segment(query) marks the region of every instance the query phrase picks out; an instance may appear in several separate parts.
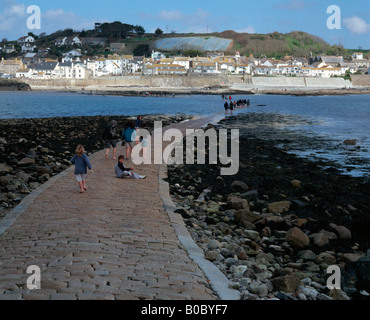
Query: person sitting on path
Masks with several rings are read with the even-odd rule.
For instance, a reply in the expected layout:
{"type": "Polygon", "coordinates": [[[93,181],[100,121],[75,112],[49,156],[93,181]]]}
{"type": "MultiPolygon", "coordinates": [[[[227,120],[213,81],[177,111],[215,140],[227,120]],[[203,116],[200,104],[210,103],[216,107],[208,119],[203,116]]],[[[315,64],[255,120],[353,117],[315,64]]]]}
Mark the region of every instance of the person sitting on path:
{"type": "Polygon", "coordinates": [[[121,155],[118,157],[118,161],[115,167],[115,173],[117,178],[123,178],[140,179],[144,179],[147,177],[138,174],[133,171],[134,169],[133,167],[129,168],[126,168],[124,165],[124,161],[125,159],[123,155],[121,155]]]}
{"type": "Polygon", "coordinates": [[[134,141],[136,140],[136,134],[135,125],[133,121],[127,121],[125,125],[122,134],[123,139],[125,142],[124,146],[126,147],[126,159],[128,160],[130,157],[131,159],[132,151],[135,145],[134,141]]]}
{"type": "Polygon", "coordinates": [[[92,167],[90,162],[87,156],[84,152],[85,152],[84,148],[82,145],[78,145],[75,152],[76,153],[70,161],[71,163],[75,165],[75,173],[76,179],[80,188],[80,193],[82,193],[87,190],[86,180],[85,176],[87,173],[87,166],[92,171],[92,167]]]}
{"type": "Polygon", "coordinates": [[[110,124],[105,128],[103,136],[103,140],[107,142],[106,148],[107,148],[105,156],[106,159],[108,159],[109,152],[111,145],[113,148],[113,160],[116,160],[117,140],[119,136],[117,132],[118,131],[117,126],[117,121],[113,120],[112,120],[110,124]]]}

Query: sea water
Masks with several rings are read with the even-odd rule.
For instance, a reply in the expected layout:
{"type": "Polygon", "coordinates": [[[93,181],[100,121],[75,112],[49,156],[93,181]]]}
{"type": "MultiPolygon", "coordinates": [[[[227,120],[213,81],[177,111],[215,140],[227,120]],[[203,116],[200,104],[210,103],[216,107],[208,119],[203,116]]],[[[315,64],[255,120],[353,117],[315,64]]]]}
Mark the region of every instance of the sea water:
{"type": "MultiPolygon", "coordinates": [[[[322,96],[248,95],[232,96],[232,100],[245,99],[250,99],[251,107],[233,111],[235,115],[249,112],[264,113],[272,113],[290,116],[296,120],[286,124],[282,123],[282,129],[289,130],[330,140],[335,145],[341,147],[328,149],[326,145],[320,150],[303,149],[291,150],[302,156],[314,156],[339,162],[351,168],[350,175],[364,175],[369,174],[368,164],[370,157],[370,95],[322,96]],[[357,141],[356,146],[343,146],[343,140],[352,139],[357,141]]],[[[0,92],[0,119],[25,118],[37,118],[104,115],[129,116],[152,114],[164,114],[168,115],[183,114],[190,114],[198,116],[212,116],[216,122],[224,117],[224,100],[218,95],[178,95],[174,97],[132,97],[56,92],[0,92]]]]}

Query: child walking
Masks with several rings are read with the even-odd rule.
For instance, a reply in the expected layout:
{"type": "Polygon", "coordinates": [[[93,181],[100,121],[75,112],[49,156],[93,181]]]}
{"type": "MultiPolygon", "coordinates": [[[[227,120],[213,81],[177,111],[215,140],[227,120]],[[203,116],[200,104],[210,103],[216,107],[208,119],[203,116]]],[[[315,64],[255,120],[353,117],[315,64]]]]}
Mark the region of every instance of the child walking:
{"type": "Polygon", "coordinates": [[[87,166],[92,171],[92,167],[88,158],[82,145],[78,145],[76,149],[76,153],[70,161],[71,163],[75,165],[75,176],[77,181],[80,188],[80,193],[82,193],[87,190],[87,188],[85,176],[87,173],[87,166]]]}

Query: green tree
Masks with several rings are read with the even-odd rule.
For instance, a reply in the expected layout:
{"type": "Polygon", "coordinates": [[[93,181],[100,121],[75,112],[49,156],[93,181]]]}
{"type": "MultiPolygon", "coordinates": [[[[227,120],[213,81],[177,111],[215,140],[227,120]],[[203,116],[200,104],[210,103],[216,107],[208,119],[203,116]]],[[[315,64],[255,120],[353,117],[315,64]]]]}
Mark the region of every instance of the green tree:
{"type": "Polygon", "coordinates": [[[155,31],[155,35],[157,36],[161,36],[163,33],[163,31],[159,28],[158,27],[155,31]]]}
{"type": "Polygon", "coordinates": [[[82,30],[79,35],[79,37],[87,37],[88,35],[88,33],[84,30],[82,30]]]}
{"type": "Polygon", "coordinates": [[[28,36],[32,36],[36,41],[38,39],[38,35],[37,37],[34,33],[31,32],[28,32],[28,36]]]}
{"type": "Polygon", "coordinates": [[[203,54],[199,51],[194,49],[187,49],[189,50],[185,50],[183,53],[184,55],[192,58],[195,57],[200,56],[203,54]]]}
{"type": "Polygon", "coordinates": [[[132,25],[128,24],[124,24],[118,21],[116,21],[112,23],[105,23],[101,24],[100,28],[101,32],[100,36],[106,37],[110,39],[110,41],[116,41],[121,40],[126,38],[129,33],[133,32],[135,27],[132,25]]]}
{"type": "Polygon", "coordinates": [[[145,29],[140,25],[136,25],[134,28],[134,31],[139,35],[143,35],[145,33],[145,29]]]}
{"type": "Polygon", "coordinates": [[[150,55],[150,49],[148,44],[139,44],[134,48],[133,53],[133,55],[136,56],[146,56],[146,57],[150,55]]]}
{"type": "Polygon", "coordinates": [[[74,35],[74,33],[73,29],[69,28],[66,29],[62,31],[62,35],[61,36],[69,37],[74,35]]]}

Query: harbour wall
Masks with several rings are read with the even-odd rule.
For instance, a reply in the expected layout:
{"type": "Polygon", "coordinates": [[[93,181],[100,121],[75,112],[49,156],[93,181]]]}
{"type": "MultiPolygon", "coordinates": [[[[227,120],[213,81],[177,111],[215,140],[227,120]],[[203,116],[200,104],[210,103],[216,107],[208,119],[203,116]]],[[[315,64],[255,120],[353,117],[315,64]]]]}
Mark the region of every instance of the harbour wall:
{"type": "Polygon", "coordinates": [[[144,90],[148,88],[163,90],[172,89],[201,89],[214,88],[239,90],[274,89],[347,89],[357,87],[370,87],[370,76],[353,76],[352,81],[341,78],[316,78],[294,77],[256,77],[237,75],[231,76],[131,76],[109,77],[82,79],[47,79],[43,80],[27,79],[21,79],[20,81],[27,83],[34,89],[69,89],[80,90],[83,88],[87,90],[133,90],[140,89],[144,90]]]}

